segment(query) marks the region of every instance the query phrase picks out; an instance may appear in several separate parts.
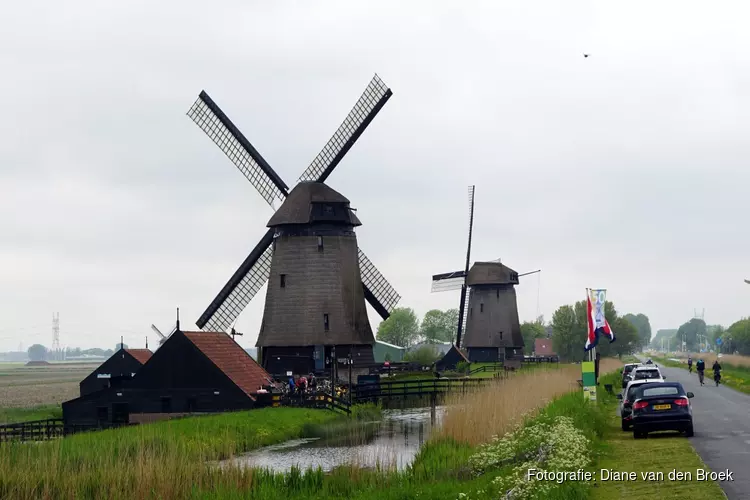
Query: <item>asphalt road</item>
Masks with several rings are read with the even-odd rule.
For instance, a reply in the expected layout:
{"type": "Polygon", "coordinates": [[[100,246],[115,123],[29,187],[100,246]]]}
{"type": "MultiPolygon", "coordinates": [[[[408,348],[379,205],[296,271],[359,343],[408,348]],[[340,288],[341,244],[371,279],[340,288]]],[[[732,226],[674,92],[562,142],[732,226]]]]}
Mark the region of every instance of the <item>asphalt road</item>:
{"type": "Polygon", "coordinates": [[[695,396],[692,400],[694,427],[695,435],[690,440],[696,450],[706,464],[715,472],[722,472],[726,469],[734,472],[734,481],[723,481],[719,483],[729,499],[750,499],[750,395],[744,394],[722,385],[716,388],[713,378],[713,373],[707,365],[704,387],[700,386],[696,371],[691,374],[686,370],[659,366],[667,381],[681,382],[686,391],[694,392],[695,396]]]}

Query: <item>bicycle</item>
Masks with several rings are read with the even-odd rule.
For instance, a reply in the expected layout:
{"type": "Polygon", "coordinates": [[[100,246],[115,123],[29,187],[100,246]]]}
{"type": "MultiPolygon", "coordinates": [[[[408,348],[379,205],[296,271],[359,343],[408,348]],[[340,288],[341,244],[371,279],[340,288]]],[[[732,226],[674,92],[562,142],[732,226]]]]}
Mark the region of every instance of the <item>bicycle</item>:
{"type": "Polygon", "coordinates": [[[715,372],[714,376],[714,380],[717,388],[719,385],[721,376],[719,372],[715,372]]]}

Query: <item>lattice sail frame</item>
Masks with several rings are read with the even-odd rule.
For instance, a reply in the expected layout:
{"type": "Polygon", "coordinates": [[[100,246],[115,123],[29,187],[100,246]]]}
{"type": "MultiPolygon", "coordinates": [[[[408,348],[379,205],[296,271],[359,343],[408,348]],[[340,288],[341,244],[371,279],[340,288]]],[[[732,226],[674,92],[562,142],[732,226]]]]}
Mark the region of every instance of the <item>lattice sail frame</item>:
{"type": "MultiPolygon", "coordinates": [[[[290,189],[229,119],[205,92],[201,93],[187,114],[191,120],[199,126],[238,168],[275,211],[277,202],[285,200],[290,189]]],[[[298,180],[323,182],[353,145],[391,95],[391,91],[376,74],[371,81],[343,122],[298,180]]],[[[206,331],[226,331],[269,278],[272,250],[270,244],[232,289],[200,328],[206,331]]],[[[389,313],[400,300],[400,296],[360,248],[358,254],[362,283],[371,293],[374,298],[389,313]]],[[[215,305],[216,298],[198,321],[203,322],[206,315],[215,305]]]]}

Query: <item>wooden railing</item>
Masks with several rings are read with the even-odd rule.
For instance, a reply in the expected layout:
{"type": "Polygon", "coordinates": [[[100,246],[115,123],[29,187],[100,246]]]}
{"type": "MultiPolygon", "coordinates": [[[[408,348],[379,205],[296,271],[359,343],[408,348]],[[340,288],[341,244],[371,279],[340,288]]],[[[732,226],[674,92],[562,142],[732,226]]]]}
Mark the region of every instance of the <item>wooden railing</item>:
{"type": "Polygon", "coordinates": [[[493,379],[467,378],[441,378],[388,381],[382,381],[378,383],[361,384],[355,387],[352,400],[357,402],[385,398],[399,398],[413,396],[425,396],[435,394],[472,390],[493,379]]]}
{"type": "Polygon", "coordinates": [[[44,441],[55,438],[62,437],[64,433],[64,428],[62,419],[44,419],[10,424],[0,425],[0,442],[19,441],[44,441]]]}

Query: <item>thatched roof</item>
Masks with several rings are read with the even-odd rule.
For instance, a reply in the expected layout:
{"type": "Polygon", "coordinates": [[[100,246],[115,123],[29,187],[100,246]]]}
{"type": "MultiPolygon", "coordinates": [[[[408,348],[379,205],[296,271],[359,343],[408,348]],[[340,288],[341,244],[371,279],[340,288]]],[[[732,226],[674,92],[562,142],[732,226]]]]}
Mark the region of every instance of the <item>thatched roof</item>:
{"type": "Polygon", "coordinates": [[[285,201],[268,222],[267,227],[271,227],[288,224],[308,224],[312,222],[325,222],[342,223],[357,227],[362,224],[349,207],[349,200],[339,193],[325,184],[317,182],[301,182],[291,191],[285,201]]]}

